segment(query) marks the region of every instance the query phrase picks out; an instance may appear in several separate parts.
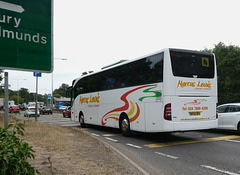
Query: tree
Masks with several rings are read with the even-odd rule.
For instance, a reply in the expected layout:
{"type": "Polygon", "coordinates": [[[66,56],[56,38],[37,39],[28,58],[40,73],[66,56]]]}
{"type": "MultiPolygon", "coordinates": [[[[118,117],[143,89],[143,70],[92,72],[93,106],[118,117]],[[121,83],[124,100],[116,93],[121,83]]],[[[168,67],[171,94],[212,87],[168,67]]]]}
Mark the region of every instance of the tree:
{"type": "Polygon", "coordinates": [[[9,97],[9,101],[10,100],[14,101],[16,105],[18,105],[17,102],[18,100],[19,104],[25,103],[24,102],[24,98],[23,100],[20,96],[18,97],[17,95],[13,95],[9,97]]]}
{"type": "Polygon", "coordinates": [[[205,51],[214,53],[216,57],[217,62],[218,82],[218,100],[219,104],[227,103],[232,102],[239,102],[240,96],[240,49],[238,46],[232,45],[226,46],[224,43],[220,42],[212,49],[205,49],[205,51]]]}
{"type": "Polygon", "coordinates": [[[41,95],[43,94],[38,94],[38,101],[41,102],[45,102],[43,103],[47,104],[48,95],[47,94],[41,95]]]}
{"type": "Polygon", "coordinates": [[[19,91],[19,95],[24,101],[24,103],[28,103],[30,100],[30,94],[29,90],[25,88],[21,88],[19,91]]]}
{"type": "Polygon", "coordinates": [[[53,95],[55,97],[66,97],[66,92],[69,87],[69,86],[70,85],[66,84],[63,83],[59,88],[54,90],[53,95]]]}

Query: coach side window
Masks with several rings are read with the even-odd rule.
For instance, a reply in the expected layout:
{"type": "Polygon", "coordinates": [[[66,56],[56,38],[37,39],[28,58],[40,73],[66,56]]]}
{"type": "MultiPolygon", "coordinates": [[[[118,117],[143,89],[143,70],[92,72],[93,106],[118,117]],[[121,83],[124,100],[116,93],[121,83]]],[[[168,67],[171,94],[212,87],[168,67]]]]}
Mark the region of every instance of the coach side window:
{"type": "Polygon", "coordinates": [[[145,78],[149,80],[147,83],[163,82],[163,53],[161,53],[156,55],[150,56],[150,57],[146,59],[146,65],[148,65],[148,71],[146,73],[147,77],[145,78]]]}
{"type": "Polygon", "coordinates": [[[147,84],[159,82],[163,82],[163,53],[160,53],[140,60],[135,63],[135,75],[134,73],[135,81],[135,85],[147,84]]]}
{"type": "Polygon", "coordinates": [[[131,74],[132,70],[132,66],[131,64],[128,64],[121,66],[118,68],[116,73],[118,74],[117,85],[118,88],[130,87],[132,84],[132,76],[131,74]]]}

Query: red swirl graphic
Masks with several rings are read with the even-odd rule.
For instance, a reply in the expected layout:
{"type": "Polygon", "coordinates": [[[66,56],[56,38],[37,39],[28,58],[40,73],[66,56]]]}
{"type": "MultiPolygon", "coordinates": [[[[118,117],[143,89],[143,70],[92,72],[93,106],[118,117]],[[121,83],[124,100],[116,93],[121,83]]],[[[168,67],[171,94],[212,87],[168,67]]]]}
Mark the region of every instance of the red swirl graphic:
{"type": "Polygon", "coordinates": [[[194,105],[199,105],[203,102],[208,100],[202,99],[196,99],[198,100],[193,100],[193,102],[189,102],[184,104],[185,106],[189,104],[194,105]]]}
{"type": "MultiPolygon", "coordinates": [[[[129,103],[127,99],[126,99],[128,95],[132,93],[133,92],[146,87],[156,86],[156,84],[152,85],[145,85],[131,90],[122,95],[120,99],[125,103],[125,105],[121,107],[114,109],[111,111],[110,111],[103,116],[101,121],[102,125],[104,125],[108,122],[103,121],[105,116],[106,116],[111,113],[115,112],[126,111],[129,107],[129,103]]],[[[137,111],[136,115],[132,118],[131,117],[130,122],[135,121],[138,117],[140,113],[140,109],[138,105],[137,106],[137,111]]],[[[114,116],[114,119],[118,120],[120,119],[116,119],[114,116]]]]}

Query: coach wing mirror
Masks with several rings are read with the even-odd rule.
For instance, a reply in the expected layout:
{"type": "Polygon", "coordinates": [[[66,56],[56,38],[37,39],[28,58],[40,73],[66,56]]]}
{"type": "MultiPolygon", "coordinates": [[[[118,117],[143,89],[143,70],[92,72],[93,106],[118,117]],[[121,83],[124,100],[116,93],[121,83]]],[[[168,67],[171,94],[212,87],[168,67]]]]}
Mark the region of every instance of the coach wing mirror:
{"type": "Polygon", "coordinates": [[[71,94],[73,87],[71,86],[69,87],[68,87],[66,91],[66,95],[67,97],[71,97],[72,92],[71,94]]]}

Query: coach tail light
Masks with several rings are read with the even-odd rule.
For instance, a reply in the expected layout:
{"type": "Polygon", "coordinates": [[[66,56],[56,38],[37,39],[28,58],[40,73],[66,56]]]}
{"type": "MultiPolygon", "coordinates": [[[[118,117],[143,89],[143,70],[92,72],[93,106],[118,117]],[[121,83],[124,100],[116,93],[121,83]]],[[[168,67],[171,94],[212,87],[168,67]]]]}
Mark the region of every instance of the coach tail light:
{"type": "Polygon", "coordinates": [[[172,120],[171,107],[171,103],[169,103],[165,105],[164,112],[164,119],[167,120],[171,121],[172,120]]]}

